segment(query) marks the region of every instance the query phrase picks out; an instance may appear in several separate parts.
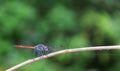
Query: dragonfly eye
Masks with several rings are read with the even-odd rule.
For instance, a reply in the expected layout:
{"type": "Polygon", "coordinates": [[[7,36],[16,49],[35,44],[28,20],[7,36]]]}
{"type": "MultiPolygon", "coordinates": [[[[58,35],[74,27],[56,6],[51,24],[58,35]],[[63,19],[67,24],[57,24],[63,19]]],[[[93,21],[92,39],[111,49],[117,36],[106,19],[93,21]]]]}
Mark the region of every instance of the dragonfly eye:
{"type": "Polygon", "coordinates": [[[48,47],[46,45],[45,50],[46,51],[48,51],[48,47]]]}

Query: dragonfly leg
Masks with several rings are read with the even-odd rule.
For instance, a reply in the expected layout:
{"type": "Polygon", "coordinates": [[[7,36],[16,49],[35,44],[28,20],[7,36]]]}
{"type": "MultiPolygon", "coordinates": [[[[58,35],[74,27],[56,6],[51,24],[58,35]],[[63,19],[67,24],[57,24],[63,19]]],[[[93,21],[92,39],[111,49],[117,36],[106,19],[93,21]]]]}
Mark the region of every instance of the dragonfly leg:
{"type": "MultiPolygon", "coordinates": [[[[38,56],[44,56],[42,55],[44,55],[42,51],[40,51],[38,52],[38,56]]],[[[42,58],[42,57],[39,59],[41,60],[42,58]]]]}
{"type": "Polygon", "coordinates": [[[34,56],[35,58],[38,54],[36,50],[34,50],[34,56]]]}
{"type": "Polygon", "coordinates": [[[34,52],[33,59],[34,62],[34,58],[37,56],[37,52],[34,48],[34,51],[33,54],[34,52]]]}

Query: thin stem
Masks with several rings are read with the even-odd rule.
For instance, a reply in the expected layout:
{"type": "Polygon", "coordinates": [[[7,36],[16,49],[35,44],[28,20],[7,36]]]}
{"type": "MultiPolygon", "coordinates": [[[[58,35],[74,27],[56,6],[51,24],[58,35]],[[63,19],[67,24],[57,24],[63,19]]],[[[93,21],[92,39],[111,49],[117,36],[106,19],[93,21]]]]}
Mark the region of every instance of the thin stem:
{"type": "Polygon", "coordinates": [[[88,47],[80,48],[68,49],[62,50],[48,54],[43,56],[34,58],[34,62],[33,59],[30,59],[21,63],[10,68],[5,71],[13,71],[22,67],[28,64],[32,63],[41,59],[42,58],[43,59],[54,56],[61,54],[69,53],[83,51],[87,51],[100,50],[109,50],[116,49],[120,49],[120,45],[115,45],[117,46],[102,46],[88,47]]]}

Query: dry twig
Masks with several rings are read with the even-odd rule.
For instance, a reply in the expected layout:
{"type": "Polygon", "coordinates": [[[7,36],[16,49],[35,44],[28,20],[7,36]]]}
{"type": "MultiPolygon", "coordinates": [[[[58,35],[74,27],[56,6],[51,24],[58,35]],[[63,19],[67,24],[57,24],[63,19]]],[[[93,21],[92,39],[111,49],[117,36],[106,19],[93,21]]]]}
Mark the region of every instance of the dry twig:
{"type": "Polygon", "coordinates": [[[120,49],[120,45],[115,45],[117,46],[103,46],[89,47],[80,48],[68,49],[62,50],[48,54],[43,56],[34,58],[34,60],[33,62],[33,59],[30,59],[26,61],[12,67],[6,70],[7,71],[13,71],[22,67],[26,65],[39,60],[42,58],[43,59],[54,56],[61,54],[69,53],[74,52],[82,51],[86,51],[99,50],[109,50],[116,49],[120,49]]]}

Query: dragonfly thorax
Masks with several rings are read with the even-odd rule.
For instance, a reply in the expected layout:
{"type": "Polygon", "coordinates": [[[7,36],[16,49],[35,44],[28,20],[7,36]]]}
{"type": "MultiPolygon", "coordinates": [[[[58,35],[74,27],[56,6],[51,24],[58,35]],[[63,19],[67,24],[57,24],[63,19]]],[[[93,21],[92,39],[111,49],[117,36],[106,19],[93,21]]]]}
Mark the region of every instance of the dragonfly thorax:
{"type": "Polygon", "coordinates": [[[35,46],[35,50],[40,51],[48,51],[48,47],[42,44],[37,44],[39,45],[35,46]]]}

